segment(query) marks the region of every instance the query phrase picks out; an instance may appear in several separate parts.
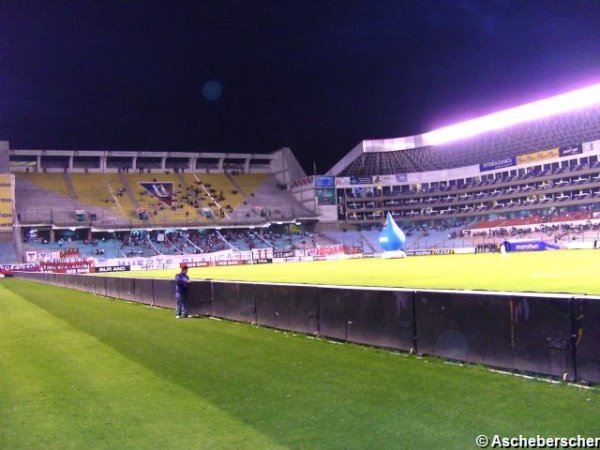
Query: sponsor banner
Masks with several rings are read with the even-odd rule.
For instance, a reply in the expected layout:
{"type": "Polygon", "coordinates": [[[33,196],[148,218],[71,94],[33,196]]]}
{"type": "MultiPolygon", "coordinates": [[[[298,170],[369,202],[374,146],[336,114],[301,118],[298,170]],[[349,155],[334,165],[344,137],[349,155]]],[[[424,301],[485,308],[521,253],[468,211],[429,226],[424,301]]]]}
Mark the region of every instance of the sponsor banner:
{"type": "Polygon", "coordinates": [[[560,157],[569,156],[580,154],[584,151],[583,150],[582,144],[578,144],[574,145],[566,146],[559,148],[559,153],[560,157]]]}
{"type": "Polygon", "coordinates": [[[503,244],[506,251],[540,251],[550,249],[558,249],[558,245],[548,244],[547,242],[539,240],[532,240],[530,241],[505,241],[503,244]]]}
{"type": "Polygon", "coordinates": [[[373,182],[376,183],[390,184],[401,183],[408,183],[407,174],[396,174],[394,175],[383,175],[375,176],[373,182]]]}
{"type": "Polygon", "coordinates": [[[319,246],[316,248],[316,252],[315,257],[325,256],[337,254],[343,254],[344,252],[344,248],[343,244],[336,244],[338,245],[326,246],[319,246]]]}
{"type": "Polygon", "coordinates": [[[314,185],[314,176],[308,176],[296,180],[292,182],[291,186],[292,190],[293,188],[306,187],[313,187],[314,185]]]}
{"type": "Polygon", "coordinates": [[[336,177],[335,182],[336,187],[346,187],[350,186],[350,178],[348,177],[336,177]]]}
{"type": "Polygon", "coordinates": [[[26,262],[30,263],[38,261],[38,253],[34,251],[28,251],[24,252],[24,258],[26,262]]]}
{"type": "Polygon", "coordinates": [[[209,267],[210,266],[210,262],[208,261],[193,261],[186,263],[189,268],[205,267],[209,267]]]}
{"type": "Polygon", "coordinates": [[[318,205],[336,205],[335,194],[335,189],[322,189],[320,188],[316,190],[317,202],[318,205]]]}
{"type": "Polygon", "coordinates": [[[535,251],[544,250],[545,248],[542,242],[529,242],[525,243],[509,243],[510,252],[511,251],[535,251]]]}
{"type": "Polygon", "coordinates": [[[251,262],[254,264],[269,264],[273,262],[273,259],[271,258],[257,258],[259,259],[255,259],[251,262]]]}
{"type": "Polygon", "coordinates": [[[298,262],[310,262],[314,261],[314,257],[312,256],[292,256],[294,257],[278,258],[273,258],[272,262],[275,263],[298,262]]]}
{"type": "Polygon", "coordinates": [[[294,257],[295,256],[294,251],[295,250],[289,250],[285,251],[274,251],[273,254],[273,258],[277,258],[278,259],[294,257]]]}
{"type": "Polygon", "coordinates": [[[58,252],[58,258],[60,259],[71,258],[75,258],[79,257],[79,248],[75,247],[73,248],[69,248],[58,252]]]}
{"type": "Polygon", "coordinates": [[[217,266],[231,266],[244,265],[248,263],[248,261],[246,260],[217,260],[214,265],[217,266]]]}
{"type": "Polygon", "coordinates": [[[255,248],[251,250],[252,259],[255,261],[259,259],[272,259],[273,257],[273,250],[270,246],[269,248],[255,248]]]}
{"type": "Polygon", "coordinates": [[[480,172],[489,171],[509,167],[516,165],[516,158],[511,156],[497,160],[489,161],[484,163],[480,163],[480,172]]]}
{"type": "Polygon", "coordinates": [[[406,255],[411,256],[419,256],[440,255],[451,255],[455,254],[455,249],[422,249],[420,250],[405,250],[406,255]]]}
{"type": "Polygon", "coordinates": [[[545,160],[559,158],[559,147],[551,149],[530,153],[523,155],[517,156],[516,161],[518,165],[545,160]]]}
{"type": "Polygon", "coordinates": [[[350,179],[350,184],[353,185],[372,184],[373,182],[373,177],[371,176],[351,176],[350,179]]]}
{"type": "Polygon", "coordinates": [[[358,254],[362,254],[363,250],[363,248],[359,246],[348,246],[344,245],[343,247],[343,251],[345,254],[349,254],[353,255],[358,254]]]}
{"type": "Polygon", "coordinates": [[[335,186],[335,177],[331,176],[315,176],[315,187],[318,188],[334,188],[335,186]]]}
{"type": "Polygon", "coordinates": [[[100,273],[119,272],[129,271],[131,270],[130,266],[126,265],[118,265],[116,266],[97,266],[92,268],[92,272],[96,273],[100,273]]]}
{"type": "Polygon", "coordinates": [[[39,264],[35,263],[26,263],[24,264],[0,264],[0,270],[16,271],[29,272],[39,272],[40,268],[39,264]]]}
{"type": "Polygon", "coordinates": [[[70,274],[89,273],[93,267],[94,262],[91,260],[83,260],[81,261],[44,261],[40,263],[40,268],[42,272],[65,273],[70,274]]]}
{"type": "Polygon", "coordinates": [[[5,231],[12,230],[13,224],[14,189],[15,187],[14,179],[14,175],[10,174],[0,174],[0,231],[5,231]]]}

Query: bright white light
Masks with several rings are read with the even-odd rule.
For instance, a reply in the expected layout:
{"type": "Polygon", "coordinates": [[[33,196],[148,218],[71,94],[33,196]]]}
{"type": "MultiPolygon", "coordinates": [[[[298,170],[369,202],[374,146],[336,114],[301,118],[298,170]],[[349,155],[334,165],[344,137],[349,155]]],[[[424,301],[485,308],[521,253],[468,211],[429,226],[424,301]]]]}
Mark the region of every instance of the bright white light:
{"type": "Polygon", "coordinates": [[[492,131],[529,121],[543,118],[580,109],[600,103],[600,83],[591,86],[527,104],[438,129],[427,133],[423,134],[424,145],[438,145],[492,131]]]}

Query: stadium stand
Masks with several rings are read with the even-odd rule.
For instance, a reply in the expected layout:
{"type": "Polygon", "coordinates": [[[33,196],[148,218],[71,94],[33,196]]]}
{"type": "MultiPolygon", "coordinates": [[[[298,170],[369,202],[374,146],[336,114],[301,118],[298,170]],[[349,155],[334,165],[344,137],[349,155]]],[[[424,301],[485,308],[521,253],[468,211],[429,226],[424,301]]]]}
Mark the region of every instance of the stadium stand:
{"type": "Polygon", "coordinates": [[[507,129],[487,133],[453,143],[434,146],[422,146],[404,150],[380,152],[366,152],[350,162],[341,170],[334,175],[339,176],[384,175],[421,172],[462,167],[478,164],[482,161],[491,161],[526,154],[537,150],[571,145],[577,142],[588,142],[600,139],[600,129],[597,125],[600,117],[600,106],[597,105],[580,110],[514,126],[507,129]]]}
{"type": "Polygon", "coordinates": [[[388,212],[407,234],[406,249],[493,245],[504,236],[537,236],[555,240],[597,238],[600,215],[600,101],[596,104],[445,143],[433,143],[429,133],[404,138],[362,141],[323,176],[306,176],[288,148],[266,155],[215,153],[55,151],[10,149],[6,141],[0,144],[0,159],[15,176],[15,230],[24,238],[34,229],[47,242],[43,244],[27,239],[22,250],[14,250],[18,258],[40,244],[42,253],[63,238],[80,248],[80,254],[104,257],[175,255],[203,253],[229,249],[312,249],[337,243],[369,253],[379,253],[378,234],[388,212]]]}

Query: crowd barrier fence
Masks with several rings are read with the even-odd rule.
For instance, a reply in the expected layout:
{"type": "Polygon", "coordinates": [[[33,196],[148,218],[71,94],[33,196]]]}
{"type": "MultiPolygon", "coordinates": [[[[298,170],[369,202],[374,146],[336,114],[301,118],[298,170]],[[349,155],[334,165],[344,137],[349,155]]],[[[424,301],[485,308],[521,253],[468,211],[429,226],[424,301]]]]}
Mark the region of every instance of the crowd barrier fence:
{"type": "MultiPolygon", "coordinates": [[[[545,294],[455,291],[437,291],[393,289],[213,281],[192,281],[188,303],[190,315],[206,315],[338,340],[472,363],[523,373],[537,374],[586,383],[600,383],[600,297],[545,294]]],[[[22,272],[19,277],[158,307],[175,309],[174,280],[123,278],[92,275],[74,275],[22,272]]]]}

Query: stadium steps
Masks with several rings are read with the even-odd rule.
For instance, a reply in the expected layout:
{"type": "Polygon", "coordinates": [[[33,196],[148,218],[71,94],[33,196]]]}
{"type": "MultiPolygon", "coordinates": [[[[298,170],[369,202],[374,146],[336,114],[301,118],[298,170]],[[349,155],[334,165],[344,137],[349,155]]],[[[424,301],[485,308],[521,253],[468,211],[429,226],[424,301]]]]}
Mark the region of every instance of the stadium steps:
{"type": "Polygon", "coordinates": [[[67,190],[72,199],[76,200],[79,198],[78,197],[75,190],[70,172],[65,172],[63,175],[65,184],[67,188],[67,190]]]}
{"type": "Polygon", "coordinates": [[[128,197],[130,201],[133,205],[135,210],[136,210],[141,207],[140,206],[138,201],[126,175],[122,172],[118,173],[118,177],[122,184],[125,189],[125,192],[128,197]]]}
{"type": "Polygon", "coordinates": [[[228,173],[224,173],[227,178],[239,193],[245,198],[249,197],[249,194],[246,192],[232,175],[228,173]]]}
{"type": "MultiPolygon", "coordinates": [[[[316,217],[315,213],[304,207],[289,191],[280,189],[276,179],[272,176],[267,176],[264,180],[254,191],[250,201],[248,203],[253,212],[254,217],[260,218],[260,212],[263,208],[267,215],[266,220],[309,218],[316,217]]],[[[237,178],[239,182],[241,178],[237,178]]],[[[240,183],[243,187],[245,185],[240,183]]]]}
{"type": "Polygon", "coordinates": [[[125,223],[125,215],[111,193],[110,186],[106,178],[103,174],[70,174],[70,179],[77,198],[78,209],[86,210],[90,214],[95,214],[97,218],[97,223],[114,224],[125,223]]]}
{"type": "MultiPolygon", "coordinates": [[[[176,176],[179,181],[179,183],[182,187],[182,192],[186,193],[187,196],[193,200],[198,201],[200,208],[204,207],[202,197],[199,195],[193,194],[194,184],[195,178],[193,180],[185,175],[181,172],[177,172],[176,176]]],[[[198,220],[205,221],[207,220],[202,213],[200,209],[194,209],[194,212],[190,214],[192,217],[196,217],[198,220]]]]}
{"type": "Polygon", "coordinates": [[[184,190],[186,190],[189,188],[190,188],[188,181],[185,176],[181,172],[177,172],[176,175],[179,182],[183,187],[184,190]]]}
{"type": "Polygon", "coordinates": [[[119,215],[129,222],[134,216],[135,208],[128,195],[124,196],[117,196],[117,193],[121,188],[128,189],[122,185],[119,175],[114,173],[106,173],[104,176],[104,181],[109,195],[109,199],[114,205],[112,207],[116,214],[119,215]]]}
{"type": "Polygon", "coordinates": [[[363,231],[359,231],[360,240],[364,243],[366,243],[368,248],[372,251],[370,252],[376,253],[379,251],[374,247],[369,238],[363,234],[363,231]]]}

